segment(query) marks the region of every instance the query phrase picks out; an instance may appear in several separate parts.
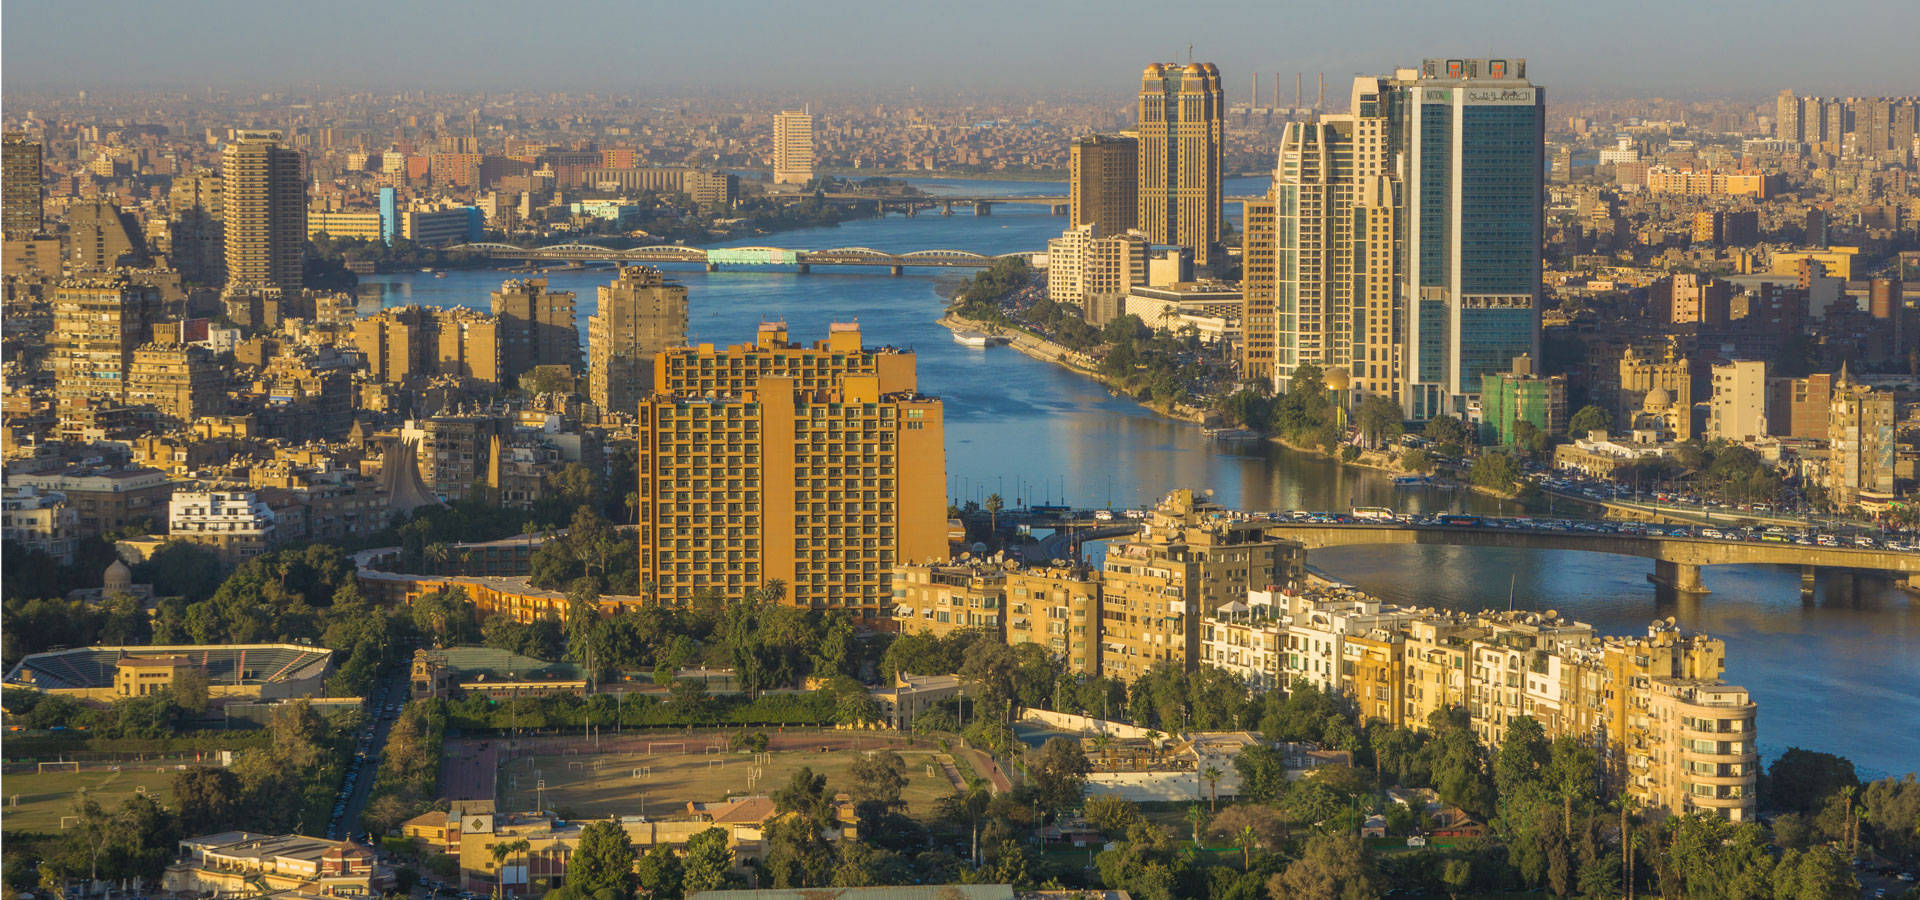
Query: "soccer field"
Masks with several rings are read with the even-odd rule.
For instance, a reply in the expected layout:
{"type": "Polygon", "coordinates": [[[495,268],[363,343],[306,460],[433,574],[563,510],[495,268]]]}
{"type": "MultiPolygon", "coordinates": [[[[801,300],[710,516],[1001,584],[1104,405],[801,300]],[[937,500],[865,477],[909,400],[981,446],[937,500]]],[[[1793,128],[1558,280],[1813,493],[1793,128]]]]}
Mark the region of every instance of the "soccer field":
{"type": "Polygon", "coordinates": [[[72,816],[82,788],[86,797],[109,811],[116,810],[125,799],[143,790],[166,806],[172,803],[171,785],[176,770],[169,764],[160,772],[154,764],[127,763],[120,771],[57,771],[17,773],[0,776],[0,823],[6,832],[58,832],[62,816],[72,816]]]}
{"type": "MultiPolygon", "coordinates": [[[[545,808],[583,818],[641,814],[659,816],[685,812],[688,802],[717,802],[729,796],[769,794],[780,788],[803,766],[826,776],[830,793],[850,793],[854,785],[849,769],[868,750],[834,749],[842,741],[827,739],[803,749],[777,749],[761,754],[722,750],[723,740],[676,737],[637,743],[624,751],[541,753],[521,756],[502,765],[498,782],[503,811],[536,810],[544,798],[545,808]]],[[[913,814],[927,813],[935,799],[955,790],[934,750],[895,748],[906,764],[906,786],[901,795],[913,814]]]]}

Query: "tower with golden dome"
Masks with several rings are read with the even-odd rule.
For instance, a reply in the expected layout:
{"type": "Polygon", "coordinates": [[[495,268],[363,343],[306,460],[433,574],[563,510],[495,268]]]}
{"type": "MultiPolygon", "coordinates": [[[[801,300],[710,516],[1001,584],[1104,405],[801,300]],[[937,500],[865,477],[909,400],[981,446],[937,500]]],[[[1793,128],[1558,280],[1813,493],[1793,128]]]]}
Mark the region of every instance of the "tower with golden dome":
{"type": "Polygon", "coordinates": [[[1219,71],[1213,63],[1153,63],[1143,73],[1138,106],[1138,223],[1153,242],[1191,247],[1196,267],[1211,268],[1224,261],[1220,246],[1222,214],[1222,147],[1226,103],[1219,71]]]}

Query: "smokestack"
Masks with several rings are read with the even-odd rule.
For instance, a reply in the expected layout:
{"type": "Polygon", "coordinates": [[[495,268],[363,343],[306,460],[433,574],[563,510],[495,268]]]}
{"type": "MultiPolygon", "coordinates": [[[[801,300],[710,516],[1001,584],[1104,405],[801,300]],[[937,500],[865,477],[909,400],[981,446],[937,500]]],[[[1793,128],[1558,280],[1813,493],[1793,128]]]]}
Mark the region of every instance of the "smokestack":
{"type": "Polygon", "coordinates": [[[1320,73],[1318,83],[1318,96],[1316,101],[1315,110],[1319,111],[1324,109],[1325,93],[1325,82],[1324,73],[1320,73]]]}
{"type": "Polygon", "coordinates": [[[1248,108],[1250,112],[1257,105],[1258,93],[1258,76],[1256,71],[1251,76],[1250,92],[1248,100],[1248,108]]]}
{"type": "Polygon", "coordinates": [[[1280,73],[1273,73],[1271,104],[1272,109],[1280,107],[1280,73]]]}
{"type": "Polygon", "coordinates": [[[1296,72],[1296,90],[1294,107],[1297,108],[1301,105],[1303,97],[1302,92],[1302,82],[1303,74],[1296,72]]]}

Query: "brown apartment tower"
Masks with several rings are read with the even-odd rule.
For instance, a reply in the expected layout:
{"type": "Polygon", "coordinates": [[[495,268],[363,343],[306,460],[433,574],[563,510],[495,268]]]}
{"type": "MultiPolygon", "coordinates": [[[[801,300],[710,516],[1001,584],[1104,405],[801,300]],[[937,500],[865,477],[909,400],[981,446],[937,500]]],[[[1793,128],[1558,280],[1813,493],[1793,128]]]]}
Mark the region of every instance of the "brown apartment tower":
{"type": "Polygon", "coordinates": [[[1212,267],[1223,260],[1219,245],[1222,219],[1222,149],[1225,103],[1219,71],[1212,63],[1154,63],[1144,70],[1138,105],[1138,225],[1154,243],[1191,247],[1196,267],[1212,267]]]}
{"type": "Polygon", "coordinates": [[[8,134],[0,144],[0,216],[0,231],[8,239],[15,240],[31,237],[40,232],[43,224],[44,186],[43,149],[41,143],[19,134],[8,134]]]}
{"type": "Polygon", "coordinates": [[[297,292],[303,285],[302,267],[306,230],[305,188],[301,153],[283,146],[280,131],[241,131],[225,149],[222,161],[222,181],[226,275],[230,283],[247,283],[297,292]]]}
{"type": "Polygon", "coordinates": [[[1102,238],[1124,233],[1137,227],[1139,194],[1138,189],[1139,166],[1138,141],[1133,134],[1108,135],[1092,134],[1076,138],[1071,144],[1070,167],[1070,229],[1093,224],[1093,238],[1102,238]]]}
{"type": "Polygon", "coordinates": [[[598,311],[589,319],[589,397],[603,414],[616,413],[628,418],[634,415],[641,401],[653,391],[654,358],[660,351],[685,344],[688,325],[688,289],[681,284],[665,281],[657,268],[644,266],[623,266],[612,284],[598,287],[598,311]]]}
{"type": "Polygon", "coordinates": [[[784,585],[783,602],[805,609],[846,611],[866,624],[884,627],[893,614],[892,571],[896,563],[945,560],[947,552],[943,406],[939,399],[918,394],[913,352],[862,346],[858,325],[833,324],[827,339],[808,347],[789,342],[785,324],[761,324],[755,343],[717,350],[711,345],[671,348],[655,357],[654,393],[639,405],[638,508],[639,576],[647,602],[686,607],[710,591],[726,602],[740,602],[765,586],[784,585]]]}
{"type": "Polygon", "coordinates": [[[499,290],[492,292],[492,313],[498,320],[500,339],[500,366],[502,383],[517,384],[520,377],[538,366],[565,366],[569,372],[577,371],[580,363],[579,335],[575,321],[575,293],[568,291],[548,291],[546,278],[505,281],[499,290]]]}

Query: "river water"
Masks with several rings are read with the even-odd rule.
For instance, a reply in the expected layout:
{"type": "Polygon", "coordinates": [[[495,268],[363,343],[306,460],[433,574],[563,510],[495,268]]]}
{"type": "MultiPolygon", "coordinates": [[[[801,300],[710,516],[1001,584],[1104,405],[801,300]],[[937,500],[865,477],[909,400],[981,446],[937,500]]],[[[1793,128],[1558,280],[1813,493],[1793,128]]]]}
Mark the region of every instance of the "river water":
{"type": "MultiPolygon", "coordinates": [[[[1444,491],[1395,489],[1381,473],[1353,470],[1275,447],[1234,449],[1211,442],[1190,424],[1170,421],[1065,370],[1003,348],[962,348],[935,322],[943,307],[935,282],[964,274],[920,271],[890,278],[883,269],[709,272],[668,266],[670,276],[690,286],[692,339],[721,345],[750,341],[759,321],[785,320],[795,341],[812,342],[833,322],[859,322],[868,343],[914,348],[922,390],[946,401],[950,496],[978,501],[997,491],[1011,505],[1030,502],[1141,508],[1174,487],[1209,489],[1222,504],[1249,509],[1340,509],[1380,504],[1414,512],[1453,509],[1497,513],[1498,502],[1444,491]]],[[[1682,627],[1725,639],[1728,648],[1727,680],[1748,687],[1760,705],[1758,743],[1769,758],[1794,745],[1852,757],[1865,776],[1920,771],[1920,615],[1906,595],[1882,579],[1864,579],[1856,596],[1822,588],[1813,603],[1801,603],[1797,569],[1728,566],[1704,571],[1710,594],[1695,603],[1656,607],[1646,560],[1597,554],[1430,547],[1317,550],[1308,560],[1317,570],[1395,602],[1459,609],[1506,607],[1557,611],[1613,634],[1637,633],[1656,617],[1674,616],[1682,627]]],[[[1043,207],[1004,203],[982,218],[966,210],[850,221],[841,225],[729,242],[799,249],[863,246],[895,252],[942,248],[998,253],[1040,249],[1065,226],[1043,207]]],[[[367,301],[486,308],[504,272],[473,271],[370,276],[361,283],[367,301]]],[[[916,182],[931,193],[1064,195],[1060,183],[925,180],[916,182]]],[[[582,335],[607,269],[547,274],[552,288],[576,291],[582,335]]],[[[1232,179],[1228,196],[1260,193],[1266,179],[1232,179]]]]}

